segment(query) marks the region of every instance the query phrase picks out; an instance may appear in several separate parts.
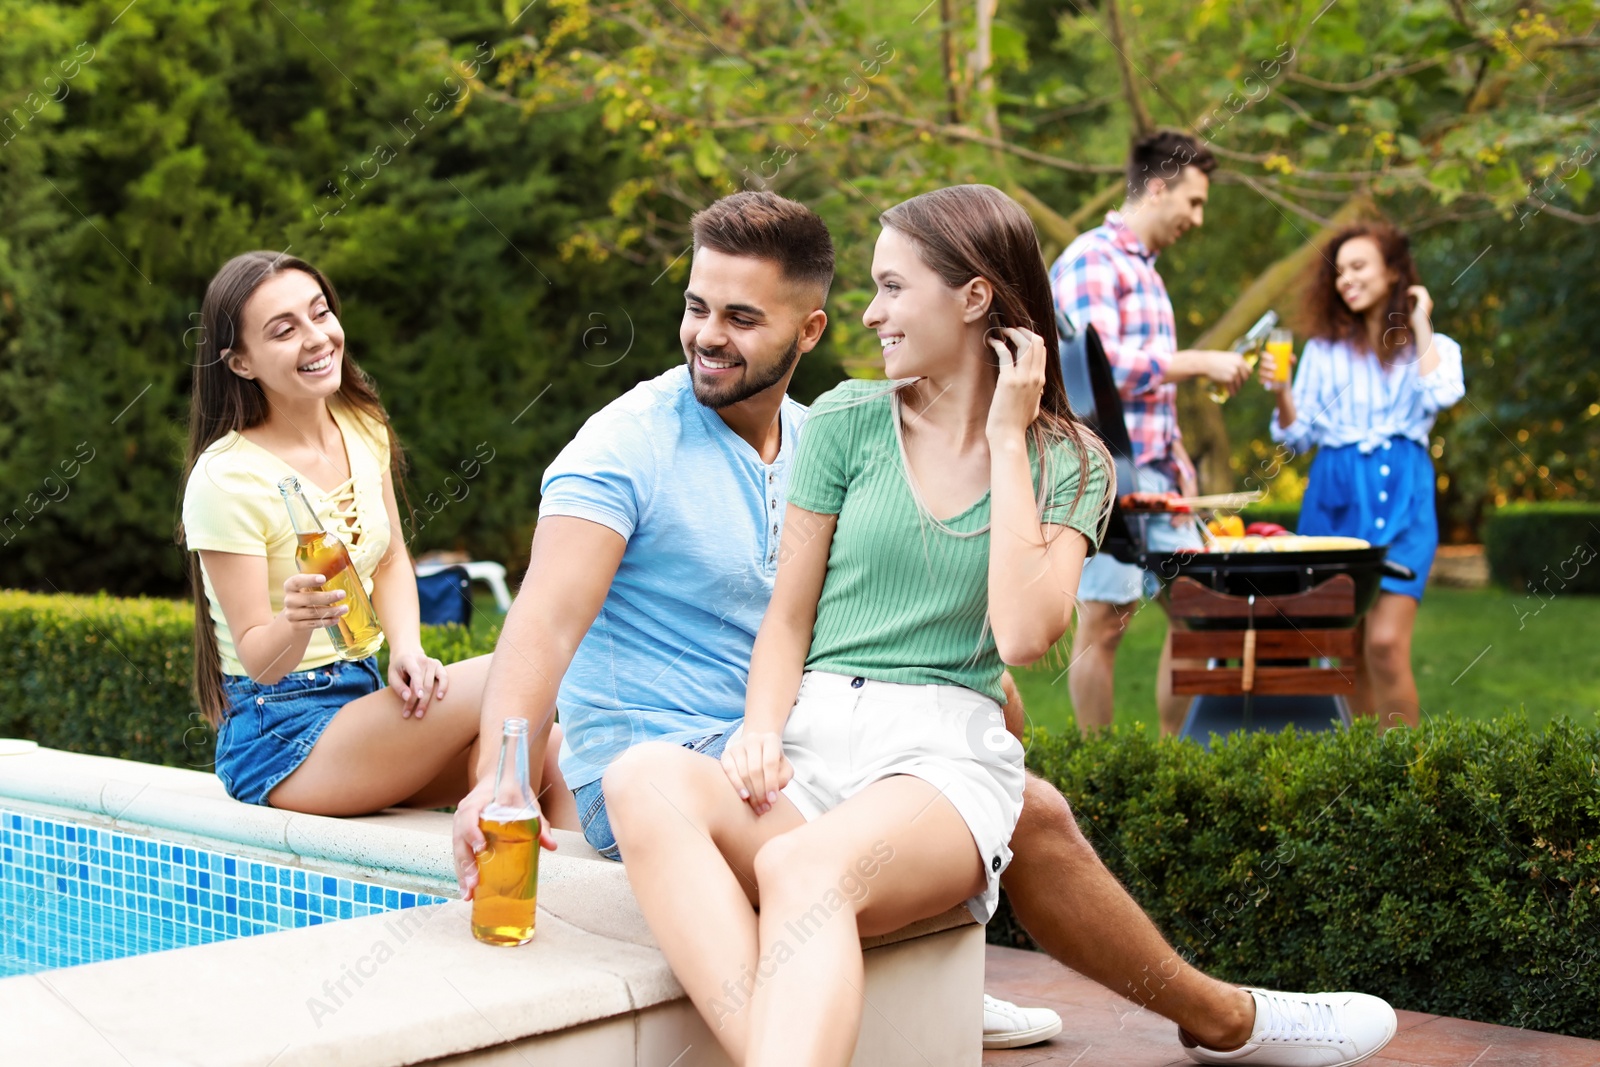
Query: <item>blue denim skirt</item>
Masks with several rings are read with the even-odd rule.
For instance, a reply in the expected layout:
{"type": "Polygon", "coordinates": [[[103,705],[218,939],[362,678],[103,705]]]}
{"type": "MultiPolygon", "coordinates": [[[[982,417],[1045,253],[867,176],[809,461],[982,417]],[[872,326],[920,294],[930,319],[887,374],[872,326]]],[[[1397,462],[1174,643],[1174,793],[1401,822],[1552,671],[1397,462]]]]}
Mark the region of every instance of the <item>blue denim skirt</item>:
{"type": "Polygon", "coordinates": [[[337,661],[311,670],[296,672],[271,685],[261,685],[247,676],[223,675],[228,706],[217,736],[215,770],[230,797],[246,803],[265,805],[271,791],[301,765],[333,717],[347,703],[377,691],[384,685],[374,656],[358,661],[337,661]]]}

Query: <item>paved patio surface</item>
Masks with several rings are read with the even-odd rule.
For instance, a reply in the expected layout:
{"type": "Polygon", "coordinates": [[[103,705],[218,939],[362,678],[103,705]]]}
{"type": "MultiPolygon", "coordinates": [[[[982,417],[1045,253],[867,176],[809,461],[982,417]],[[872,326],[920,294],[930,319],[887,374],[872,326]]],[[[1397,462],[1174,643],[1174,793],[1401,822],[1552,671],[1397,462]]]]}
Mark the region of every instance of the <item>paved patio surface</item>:
{"type": "MultiPolygon", "coordinates": [[[[1131,1003],[1039,953],[991,946],[987,948],[986,992],[1024,1004],[1054,1008],[1064,1019],[1063,1033],[1051,1041],[1031,1048],[985,1053],[985,1067],[1175,1067],[1192,1064],[1178,1044],[1176,1026],[1152,1013],[1136,1011],[1131,1003]]],[[[1600,1067],[1600,1042],[1406,1011],[1400,1011],[1398,1036],[1378,1055],[1362,1067],[1600,1067]]]]}

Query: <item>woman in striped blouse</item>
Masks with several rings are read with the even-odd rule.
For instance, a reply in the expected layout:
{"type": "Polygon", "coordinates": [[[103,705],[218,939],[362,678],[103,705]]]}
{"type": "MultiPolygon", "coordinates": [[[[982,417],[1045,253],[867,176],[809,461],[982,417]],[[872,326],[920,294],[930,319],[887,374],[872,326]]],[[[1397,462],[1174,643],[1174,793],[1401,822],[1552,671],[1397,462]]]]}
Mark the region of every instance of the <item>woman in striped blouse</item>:
{"type": "Polygon", "coordinates": [[[1353,703],[1358,714],[1378,715],[1381,728],[1398,723],[1418,725],[1420,708],[1409,656],[1415,619],[1438,540],[1429,438],[1436,416],[1464,397],[1461,350],[1455,341],[1431,328],[1432,299],[1419,281],[1406,235],[1385,224],[1358,224],[1336,234],[1323,253],[1317,277],[1307,295],[1309,335],[1292,388],[1274,385],[1272,357],[1261,359],[1260,380],[1278,393],[1271,437],[1300,453],[1317,446],[1297,530],[1302,535],[1351,535],[1388,548],[1388,556],[1416,572],[1409,582],[1385,576],[1379,598],[1366,618],[1366,648],[1353,703]]]}

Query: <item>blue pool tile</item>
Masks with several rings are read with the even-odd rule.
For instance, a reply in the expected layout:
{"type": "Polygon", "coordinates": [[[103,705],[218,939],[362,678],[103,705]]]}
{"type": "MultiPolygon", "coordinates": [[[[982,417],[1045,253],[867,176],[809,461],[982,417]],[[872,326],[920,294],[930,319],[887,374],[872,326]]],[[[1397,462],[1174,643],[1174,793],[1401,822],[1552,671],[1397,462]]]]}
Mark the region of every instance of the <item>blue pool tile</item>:
{"type": "Polygon", "coordinates": [[[321,873],[308,876],[304,870],[62,821],[0,811],[0,922],[7,933],[8,951],[0,960],[0,977],[338,920],[443,900],[435,895],[400,891],[321,873]]]}

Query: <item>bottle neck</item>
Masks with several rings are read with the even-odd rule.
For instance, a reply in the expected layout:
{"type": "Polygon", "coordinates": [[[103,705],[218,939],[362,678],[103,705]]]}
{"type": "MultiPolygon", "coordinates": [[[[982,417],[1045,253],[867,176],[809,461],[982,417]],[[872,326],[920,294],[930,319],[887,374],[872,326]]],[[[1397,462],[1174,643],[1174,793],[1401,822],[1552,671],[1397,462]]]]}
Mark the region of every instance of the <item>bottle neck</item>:
{"type": "Polygon", "coordinates": [[[528,737],[525,720],[508,720],[502,735],[501,751],[495,780],[494,805],[518,809],[531,808],[534,802],[531,786],[528,737]]]}
{"type": "Polygon", "coordinates": [[[293,528],[297,534],[311,534],[325,532],[298,479],[289,478],[280,483],[279,487],[284,499],[293,528]]]}

